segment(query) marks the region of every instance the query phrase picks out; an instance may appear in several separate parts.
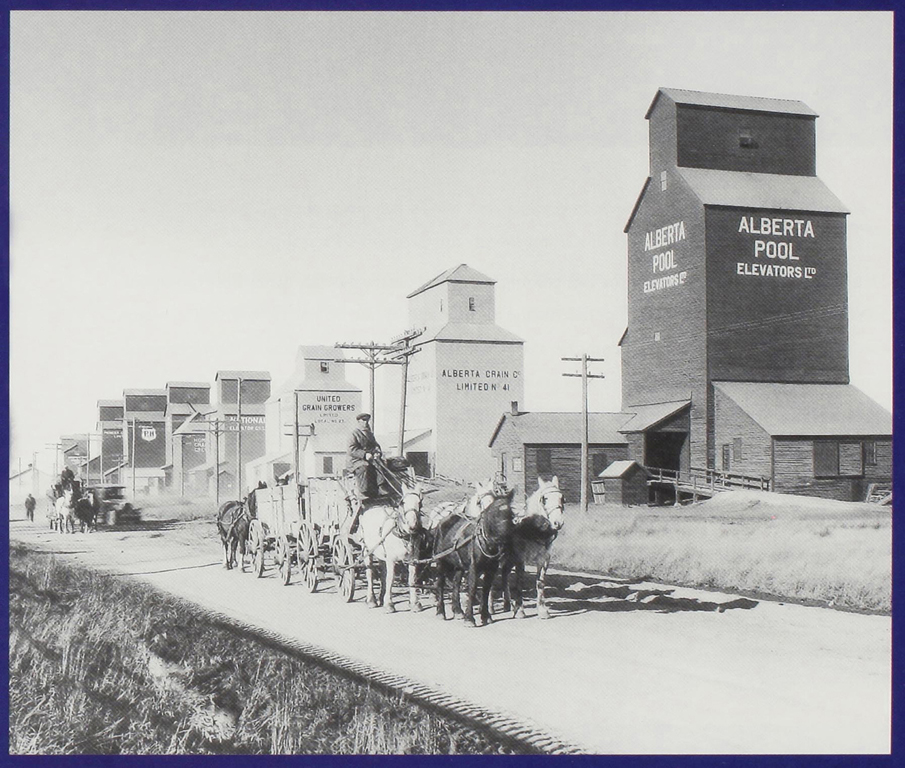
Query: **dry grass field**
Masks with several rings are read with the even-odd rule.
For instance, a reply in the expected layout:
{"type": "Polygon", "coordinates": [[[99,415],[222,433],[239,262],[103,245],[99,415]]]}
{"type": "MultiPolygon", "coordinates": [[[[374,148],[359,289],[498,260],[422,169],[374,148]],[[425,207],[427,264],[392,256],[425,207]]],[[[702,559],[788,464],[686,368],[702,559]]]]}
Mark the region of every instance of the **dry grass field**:
{"type": "Polygon", "coordinates": [[[587,515],[582,515],[577,506],[567,507],[567,521],[553,548],[553,564],[566,568],[593,570],[629,578],[645,578],[674,584],[721,589],[810,602],[853,610],[883,613],[891,611],[891,542],[892,508],[752,491],[736,491],[692,506],[651,508],[592,505],[587,515]]]}
{"type": "Polygon", "coordinates": [[[411,702],[323,668],[283,654],[225,630],[185,604],[140,583],[124,581],[67,564],[51,555],[16,547],[10,550],[10,605],[9,754],[404,754],[499,753],[500,743],[468,727],[439,716],[411,702]]]}

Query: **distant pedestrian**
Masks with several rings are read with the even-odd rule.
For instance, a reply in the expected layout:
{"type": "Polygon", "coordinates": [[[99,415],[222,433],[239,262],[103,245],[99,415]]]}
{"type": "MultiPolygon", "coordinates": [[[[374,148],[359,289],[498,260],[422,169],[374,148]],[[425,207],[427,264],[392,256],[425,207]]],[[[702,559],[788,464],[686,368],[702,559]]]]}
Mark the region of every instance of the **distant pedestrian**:
{"type": "Polygon", "coordinates": [[[34,512],[36,504],[35,498],[29,493],[25,500],[24,504],[25,506],[27,519],[30,521],[34,521],[34,512]]]}

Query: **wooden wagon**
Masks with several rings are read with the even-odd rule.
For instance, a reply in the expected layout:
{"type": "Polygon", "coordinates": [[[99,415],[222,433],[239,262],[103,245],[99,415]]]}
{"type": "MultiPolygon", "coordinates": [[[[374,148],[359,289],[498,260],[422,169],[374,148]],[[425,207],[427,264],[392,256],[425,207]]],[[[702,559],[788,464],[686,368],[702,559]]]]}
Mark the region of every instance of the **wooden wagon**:
{"type": "Polygon", "coordinates": [[[346,489],[337,477],[309,478],[306,486],[288,485],[253,490],[255,514],[249,528],[249,548],[257,577],[263,575],[266,552],[271,552],[284,585],[290,583],[294,565],[300,570],[305,588],[314,593],[323,573],[333,571],[340,595],[349,602],[354,596],[357,565],[357,545],[348,534],[351,512],[346,489]]]}

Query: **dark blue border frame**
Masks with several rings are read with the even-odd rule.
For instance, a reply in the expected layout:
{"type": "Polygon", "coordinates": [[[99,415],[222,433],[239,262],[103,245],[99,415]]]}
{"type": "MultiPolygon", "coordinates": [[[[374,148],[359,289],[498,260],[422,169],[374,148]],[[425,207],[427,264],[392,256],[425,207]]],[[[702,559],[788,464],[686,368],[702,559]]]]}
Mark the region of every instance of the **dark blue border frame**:
{"type": "MultiPolygon", "coordinates": [[[[348,2],[268,0],[264,2],[248,0],[12,0],[7,10],[250,10],[505,11],[863,11],[897,11],[905,6],[897,0],[877,3],[854,0],[797,0],[723,1],[615,0],[436,0],[352,0],[348,2]]],[[[905,537],[898,522],[893,528],[893,708],[892,756],[683,756],[481,757],[379,757],[357,756],[251,757],[246,756],[212,757],[175,756],[165,758],[182,766],[217,764],[247,768],[248,763],[313,764],[324,766],[416,764],[449,765],[463,764],[536,766],[554,761],[561,765],[628,765],[654,768],[681,765],[715,768],[730,765],[759,766],[884,766],[897,764],[905,753],[905,723],[902,708],[905,691],[905,654],[899,640],[905,627],[898,587],[905,581],[905,537]]],[[[900,385],[905,377],[905,348],[902,331],[905,314],[901,300],[905,284],[905,258],[894,258],[905,249],[905,228],[899,216],[905,194],[905,160],[899,151],[905,144],[905,129],[900,119],[905,49],[905,35],[897,13],[894,24],[895,36],[893,202],[894,210],[893,257],[894,391],[894,435],[903,434],[905,419],[900,408],[900,385]]],[[[4,419],[9,435],[9,238],[10,228],[9,178],[10,12],[2,17],[3,64],[5,72],[0,103],[5,151],[2,179],[4,207],[1,219],[4,238],[2,279],[5,304],[6,354],[0,379],[5,404],[4,419]]],[[[105,756],[48,757],[8,756],[8,730],[5,761],[21,765],[114,765],[113,760],[159,768],[160,756],[119,757],[105,756]]],[[[905,465],[905,447],[894,439],[895,496],[903,493],[902,470],[905,465]]],[[[8,694],[3,700],[2,711],[8,723],[8,694]]],[[[8,552],[9,540],[8,525],[1,534],[8,552]]],[[[2,579],[8,595],[8,569],[2,569],[2,579]]],[[[8,465],[9,440],[1,447],[8,465]]],[[[7,628],[9,623],[8,600],[3,605],[7,628]]],[[[36,361],[35,376],[46,373],[36,361]]]]}

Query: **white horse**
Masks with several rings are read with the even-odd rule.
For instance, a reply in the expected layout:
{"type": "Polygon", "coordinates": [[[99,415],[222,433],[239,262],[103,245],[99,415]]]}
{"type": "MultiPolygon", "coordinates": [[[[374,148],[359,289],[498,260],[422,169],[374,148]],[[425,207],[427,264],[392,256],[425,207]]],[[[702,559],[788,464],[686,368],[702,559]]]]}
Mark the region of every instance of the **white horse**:
{"type": "Polygon", "coordinates": [[[525,514],[515,519],[515,525],[512,538],[501,563],[503,602],[504,611],[511,610],[508,574],[514,565],[516,572],[513,618],[525,618],[525,613],[522,604],[522,581],[527,563],[533,565],[536,570],[537,602],[538,617],[542,619],[549,619],[549,611],[545,602],[545,578],[550,559],[551,548],[564,522],[564,501],[557,477],[553,477],[550,482],[538,479],[538,489],[528,498],[525,514]]]}
{"type": "Polygon", "coordinates": [[[73,487],[69,486],[63,490],[63,495],[56,500],[54,506],[54,516],[51,522],[51,527],[58,527],[60,533],[75,532],[77,523],[75,515],[75,504],[77,500],[75,491],[73,487]]]}
{"type": "Polygon", "coordinates": [[[398,506],[373,506],[360,514],[360,532],[364,548],[367,554],[367,603],[369,607],[384,605],[387,612],[395,612],[392,597],[392,587],[396,562],[408,562],[410,609],[416,613],[423,609],[417,595],[417,565],[413,561],[418,559],[419,549],[418,543],[423,530],[420,519],[423,491],[420,483],[412,487],[403,487],[402,498],[398,506]],[[386,563],[386,575],[379,597],[375,599],[373,587],[375,558],[386,563]]]}
{"type": "Polygon", "coordinates": [[[481,514],[495,499],[495,486],[492,479],[475,482],[475,493],[465,501],[448,501],[437,505],[426,515],[425,527],[429,529],[436,528],[440,521],[451,515],[456,514],[472,519],[477,519],[481,514]]]}

